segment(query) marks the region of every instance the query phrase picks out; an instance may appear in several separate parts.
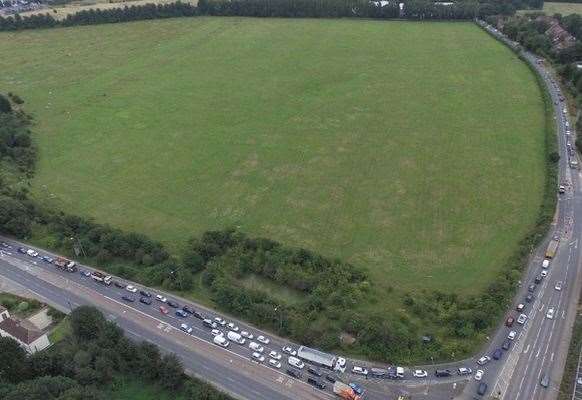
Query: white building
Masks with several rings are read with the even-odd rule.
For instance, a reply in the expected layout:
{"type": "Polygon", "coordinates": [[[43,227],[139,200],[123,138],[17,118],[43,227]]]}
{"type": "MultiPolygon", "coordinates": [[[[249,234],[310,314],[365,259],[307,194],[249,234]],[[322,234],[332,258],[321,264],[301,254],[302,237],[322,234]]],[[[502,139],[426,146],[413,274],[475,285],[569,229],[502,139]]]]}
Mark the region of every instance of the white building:
{"type": "Polygon", "coordinates": [[[11,318],[9,312],[4,307],[0,306],[0,336],[5,337],[9,337],[17,341],[27,352],[31,354],[44,349],[48,347],[50,344],[47,334],[35,329],[30,329],[20,324],[20,321],[11,318]]]}

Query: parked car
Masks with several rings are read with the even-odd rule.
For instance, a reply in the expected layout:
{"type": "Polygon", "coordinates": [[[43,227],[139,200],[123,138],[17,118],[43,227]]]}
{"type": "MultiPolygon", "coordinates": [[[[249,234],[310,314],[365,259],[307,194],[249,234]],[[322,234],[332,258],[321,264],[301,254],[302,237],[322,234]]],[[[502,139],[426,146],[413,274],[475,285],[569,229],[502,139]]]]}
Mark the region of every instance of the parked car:
{"type": "Polygon", "coordinates": [[[215,329],[219,326],[215,322],[209,319],[204,319],[202,322],[204,323],[202,324],[209,328],[215,329]]]}
{"type": "Polygon", "coordinates": [[[141,302],[139,303],[142,303],[146,305],[151,305],[152,301],[151,298],[143,297],[141,297],[139,301],[141,302]]]}
{"type": "Polygon", "coordinates": [[[47,255],[46,255],[42,257],[42,260],[48,263],[52,263],[54,260],[53,258],[47,255]]]}
{"type": "Polygon", "coordinates": [[[543,278],[547,277],[548,274],[548,270],[543,270],[540,272],[540,276],[543,278]]]}
{"type": "Polygon", "coordinates": [[[179,306],[179,304],[178,303],[174,301],[168,300],[167,303],[170,307],[174,308],[178,308],[179,306]]]}
{"type": "Polygon", "coordinates": [[[514,340],[516,336],[517,332],[512,330],[513,331],[510,331],[507,337],[507,339],[512,340],[514,340]]]}
{"type": "Polygon", "coordinates": [[[152,296],[153,295],[149,292],[144,290],[140,290],[139,293],[144,297],[151,298],[152,296]]]}
{"type": "Polygon", "coordinates": [[[496,349],[492,354],[492,358],[496,360],[498,360],[502,357],[503,351],[502,353],[502,349],[496,349]]]}
{"type": "Polygon", "coordinates": [[[527,320],[527,315],[522,313],[523,314],[520,314],[517,320],[518,323],[524,325],[527,320]]]}
{"type": "Polygon", "coordinates": [[[313,377],[308,377],[307,382],[317,388],[321,390],[323,390],[327,387],[326,386],[324,383],[317,379],[313,377]]]}
{"type": "Polygon", "coordinates": [[[459,367],[457,373],[459,374],[457,375],[463,376],[472,374],[472,370],[470,368],[466,367],[459,367]]]}
{"type": "Polygon", "coordinates": [[[183,310],[180,309],[175,311],[175,315],[181,318],[185,318],[188,317],[189,314],[183,310]]]}
{"type": "Polygon", "coordinates": [[[269,359],[269,364],[275,368],[280,369],[281,367],[281,362],[275,359],[269,359]]]}
{"type": "Polygon", "coordinates": [[[537,275],[534,279],[535,284],[537,284],[541,283],[542,279],[542,276],[541,275],[537,275]]]}
{"type": "Polygon", "coordinates": [[[136,300],[131,296],[127,295],[123,295],[122,298],[124,301],[129,302],[133,302],[136,300]]]}
{"type": "Polygon", "coordinates": [[[356,394],[360,396],[364,394],[364,388],[358,384],[353,382],[351,383],[349,383],[349,385],[356,394]]]}
{"type": "Polygon", "coordinates": [[[536,287],[535,284],[531,284],[530,286],[529,284],[528,291],[528,292],[532,293],[534,292],[536,287]]]}
{"type": "Polygon", "coordinates": [[[223,332],[218,329],[212,329],[211,331],[211,335],[214,336],[218,336],[223,335],[223,332]]]}
{"type": "Polygon", "coordinates": [[[551,319],[553,319],[554,318],[555,310],[553,307],[548,309],[546,314],[546,318],[551,319]]]}
{"type": "Polygon", "coordinates": [[[250,340],[254,339],[254,338],[253,334],[249,333],[251,332],[245,331],[241,331],[240,335],[250,340]]]}
{"type": "Polygon", "coordinates": [[[540,385],[545,388],[549,387],[550,379],[548,374],[544,374],[541,378],[540,381],[540,385]]]}
{"type": "Polygon", "coordinates": [[[291,356],[289,356],[288,359],[288,363],[296,368],[301,369],[305,368],[305,364],[299,359],[295,357],[291,356]]]}
{"type": "Polygon", "coordinates": [[[438,377],[450,377],[452,374],[450,370],[446,369],[437,369],[435,372],[435,376],[438,377]]]}
{"type": "Polygon", "coordinates": [[[347,362],[345,358],[341,357],[337,357],[336,363],[334,367],[334,370],[342,372],[345,372],[347,362]]]}
{"type": "Polygon", "coordinates": [[[187,324],[181,324],[180,329],[185,332],[189,334],[191,334],[192,330],[193,330],[191,326],[190,328],[187,324]]]}
{"type": "Polygon", "coordinates": [[[300,380],[302,375],[301,372],[291,368],[287,368],[289,369],[286,369],[286,373],[291,376],[300,380]]]}
{"type": "Polygon", "coordinates": [[[273,358],[271,359],[280,360],[282,358],[281,354],[275,351],[271,351],[269,354],[269,357],[273,358]]]}
{"type": "Polygon", "coordinates": [[[521,303],[517,305],[516,309],[518,312],[522,312],[525,308],[525,304],[521,303]]]}
{"type": "Polygon", "coordinates": [[[505,339],[503,343],[501,348],[506,351],[510,349],[511,341],[509,339],[505,339]]]}
{"type": "Polygon", "coordinates": [[[477,360],[477,364],[480,365],[484,365],[488,363],[491,359],[489,356],[485,355],[483,356],[477,360]]]}
{"type": "Polygon", "coordinates": [[[194,309],[189,307],[190,306],[184,305],[182,308],[183,311],[191,315],[194,314],[194,309]]]}
{"type": "Polygon", "coordinates": [[[263,362],[265,359],[265,358],[261,353],[257,352],[253,352],[252,355],[252,359],[255,361],[259,362],[263,362]]]}
{"type": "Polygon", "coordinates": [[[425,370],[418,369],[413,371],[413,376],[416,378],[424,378],[428,376],[428,374],[426,370],[425,370]]]}
{"type": "Polygon", "coordinates": [[[283,352],[288,354],[292,356],[294,356],[298,353],[293,348],[289,346],[286,346],[282,348],[282,350],[283,352]]]}
{"type": "Polygon", "coordinates": [[[322,376],[322,373],[318,370],[315,368],[310,366],[307,370],[310,374],[320,377],[322,376]]]}
{"type": "Polygon", "coordinates": [[[233,331],[236,332],[237,332],[239,331],[239,327],[237,326],[232,322],[231,322],[227,324],[228,328],[233,331]]]}
{"type": "Polygon", "coordinates": [[[261,335],[257,337],[257,341],[258,341],[264,344],[269,344],[270,340],[270,339],[262,335],[261,335]]]}
{"type": "Polygon", "coordinates": [[[352,373],[356,374],[361,375],[367,376],[368,375],[368,371],[366,368],[358,366],[353,366],[352,371],[352,373]]]}
{"type": "Polygon", "coordinates": [[[512,327],[514,323],[515,320],[514,319],[512,316],[509,316],[506,320],[505,325],[508,327],[512,327]]]}
{"type": "Polygon", "coordinates": [[[225,326],[226,325],[226,321],[223,319],[219,317],[215,317],[214,320],[216,323],[222,326],[225,326]]]}
{"type": "Polygon", "coordinates": [[[133,285],[129,285],[124,288],[129,292],[134,293],[138,292],[137,291],[137,287],[136,289],[133,285]]]}
{"type": "Polygon", "coordinates": [[[525,299],[526,302],[529,303],[533,302],[534,298],[535,298],[533,294],[528,294],[525,299]]]}
{"type": "Polygon", "coordinates": [[[160,306],[159,308],[161,313],[167,315],[168,313],[168,309],[163,306],[160,306]]]}
{"type": "Polygon", "coordinates": [[[483,370],[478,369],[475,374],[474,378],[476,381],[480,381],[482,379],[484,372],[483,370]]]}
{"type": "Polygon", "coordinates": [[[487,383],[484,382],[480,382],[477,389],[477,394],[481,396],[483,396],[487,391],[488,386],[487,383]]]}
{"type": "Polygon", "coordinates": [[[556,289],[554,290],[561,291],[562,289],[563,285],[562,281],[557,281],[554,287],[556,289]]]}
{"type": "Polygon", "coordinates": [[[114,281],[114,286],[119,287],[117,288],[125,289],[126,285],[123,283],[118,281],[114,281]]]}
{"type": "Polygon", "coordinates": [[[201,320],[204,320],[205,318],[200,312],[196,311],[194,311],[193,314],[194,317],[201,320]]]}
{"type": "Polygon", "coordinates": [[[161,295],[156,295],[156,300],[160,302],[165,303],[167,302],[167,298],[161,295]]]}
{"type": "Polygon", "coordinates": [[[252,342],[252,340],[249,344],[249,348],[253,350],[254,351],[261,353],[264,351],[264,347],[255,342],[252,342]]]}
{"type": "Polygon", "coordinates": [[[337,376],[336,376],[332,374],[327,374],[325,377],[326,380],[332,383],[334,383],[338,380],[337,376]]]}

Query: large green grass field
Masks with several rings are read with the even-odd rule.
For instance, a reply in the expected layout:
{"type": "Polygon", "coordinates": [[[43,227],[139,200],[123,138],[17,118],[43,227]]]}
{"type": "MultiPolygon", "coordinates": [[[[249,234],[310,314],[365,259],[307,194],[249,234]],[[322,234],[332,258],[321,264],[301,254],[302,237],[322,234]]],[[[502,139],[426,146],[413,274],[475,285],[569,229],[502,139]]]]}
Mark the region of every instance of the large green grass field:
{"type": "Polygon", "coordinates": [[[475,294],[492,280],[536,219],[541,203],[544,178],[544,105],[532,72],[510,51],[470,23],[426,23],[342,20],[194,18],[0,34],[0,90],[15,92],[26,100],[25,108],[36,116],[36,138],[41,154],[32,192],[39,201],[122,228],[145,233],[178,251],[187,238],[213,228],[239,226],[243,231],[345,259],[369,269],[378,306],[388,310],[395,295],[424,288],[475,294]]]}

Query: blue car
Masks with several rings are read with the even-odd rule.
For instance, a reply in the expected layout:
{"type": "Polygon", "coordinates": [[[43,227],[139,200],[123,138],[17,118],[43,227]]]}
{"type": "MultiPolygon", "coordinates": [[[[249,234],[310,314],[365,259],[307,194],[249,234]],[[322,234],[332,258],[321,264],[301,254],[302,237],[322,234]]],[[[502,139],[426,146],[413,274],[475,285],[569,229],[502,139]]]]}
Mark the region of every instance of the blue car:
{"type": "Polygon", "coordinates": [[[349,383],[349,386],[353,389],[356,394],[362,396],[364,392],[364,388],[356,383],[349,383]]]}
{"type": "Polygon", "coordinates": [[[182,310],[178,310],[175,312],[176,316],[183,318],[186,318],[189,314],[186,312],[182,310]]]}
{"type": "Polygon", "coordinates": [[[48,263],[52,263],[53,262],[53,258],[47,255],[46,255],[42,257],[42,260],[48,263]]]}

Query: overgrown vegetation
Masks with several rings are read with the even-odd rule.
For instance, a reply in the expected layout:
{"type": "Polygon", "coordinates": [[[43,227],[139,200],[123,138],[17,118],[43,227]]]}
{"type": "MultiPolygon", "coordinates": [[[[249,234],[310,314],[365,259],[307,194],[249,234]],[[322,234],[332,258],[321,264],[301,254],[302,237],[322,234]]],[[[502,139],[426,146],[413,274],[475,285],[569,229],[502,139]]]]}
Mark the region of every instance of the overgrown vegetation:
{"type": "Polygon", "coordinates": [[[6,293],[0,293],[0,304],[7,309],[10,313],[19,317],[20,318],[25,318],[30,315],[41,309],[42,305],[38,300],[32,299],[23,298],[12,294],[6,293]]]}
{"type": "Polygon", "coordinates": [[[434,20],[469,19],[494,15],[513,15],[518,8],[539,9],[543,6],[543,0],[513,0],[509,1],[497,0],[479,1],[465,0],[444,4],[427,0],[407,0],[403,2],[404,8],[400,8],[401,1],[380,2],[365,0],[301,0],[200,0],[197,6],[179,2],[168,4],[150,4],[109,9],[96,9],[84,10],[68,16],[62,20],[58,20],[48,13],[23,16],[0,17],[0,31],[10,31],[28,29],[46,28],[126,22],[140,20],[182,17],[191,17],[199,15],[267,17],[322,18],[352,17],[359,18],[376,18],[387,19],[402,18],[414,20],[434,20]]]}
{"type": "Polygon", "coordinates": [[[29,356],[12,338],[0,338],[0,397],[4,400],[104,400],[110,398],[117,385],[123,384],[124,380],[139,380],[158,389],[165,395],[186,400],[230,400],[228,396],[219,392],[210,386],[198,380],[186,377],[180,361],[174,354],[162,355],[156,346],[148,342],[136,343],[125,337],[121,329],[114,323],[106,320],[98,310],[91,307],[83,306],[74,310],[70,315],[71,334],[55,346],[29,356]]]}
{"type": "Polygon", "coordinates": [[[577,371],[580,353],[582,350],[582,317],[580,313],[577,313],[574,325],[566,361],[559,390],[558,397],[559,400],[571,400],[574,387],[576,381],[577,371]]]}

